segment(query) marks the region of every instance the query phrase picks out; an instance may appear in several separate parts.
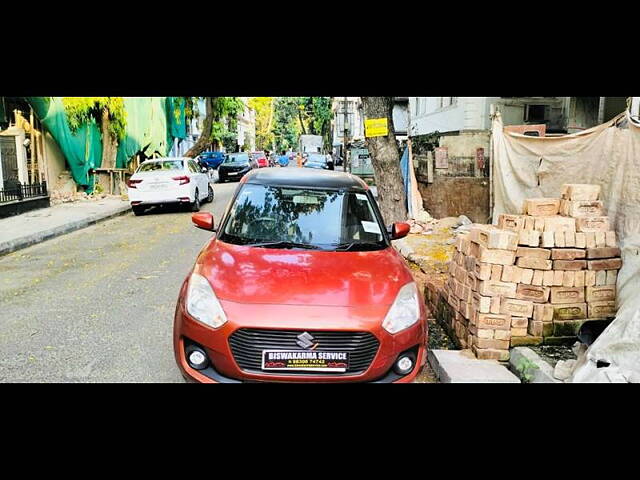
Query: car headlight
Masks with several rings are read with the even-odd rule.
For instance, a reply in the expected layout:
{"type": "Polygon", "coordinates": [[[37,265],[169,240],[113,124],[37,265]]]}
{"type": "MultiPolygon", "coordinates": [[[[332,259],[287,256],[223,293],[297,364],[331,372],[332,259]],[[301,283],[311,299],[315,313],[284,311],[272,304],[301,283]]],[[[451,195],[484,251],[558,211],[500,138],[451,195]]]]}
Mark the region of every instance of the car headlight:
{"type": "Polygon", "coordinates": [[[385,330],[392,334],[399,332],[409,327],[417,322],[420,314],[418,290],[415,282],[411,282],[403,286],[399,291],[395,300],[384,319],[382,325],[385,330]]]}
{"type": "Polygon", "coordinates": [[[187,312],[195,319],[205,324],[214,328],[218,328],[228,321],[225,313],[212,288],[207,279],[197,273],[193,273],[190,278],[189,283],[186,302],[187,312]]]}

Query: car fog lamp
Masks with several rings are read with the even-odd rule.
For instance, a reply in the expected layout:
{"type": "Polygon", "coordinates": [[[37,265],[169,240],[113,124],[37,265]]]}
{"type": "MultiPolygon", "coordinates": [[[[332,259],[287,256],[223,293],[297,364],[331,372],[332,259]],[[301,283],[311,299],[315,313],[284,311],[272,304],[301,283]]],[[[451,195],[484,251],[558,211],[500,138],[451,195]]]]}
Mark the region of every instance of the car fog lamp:
{"type": "Polygon", "coordinates": [[[207,357],[203,351],[199,350],[193,350],[188,357],[190,365],[195,369],[199,370],[204,369],[207,365],[208,361],[207,357]]]}
{"type": "Polygon", "coordinates": [[[413,369],[414,363],[413,359],[409,356],[402,355],[396,362],[394,370],[401,375],[405,375],[409,373],[413,369]]]}

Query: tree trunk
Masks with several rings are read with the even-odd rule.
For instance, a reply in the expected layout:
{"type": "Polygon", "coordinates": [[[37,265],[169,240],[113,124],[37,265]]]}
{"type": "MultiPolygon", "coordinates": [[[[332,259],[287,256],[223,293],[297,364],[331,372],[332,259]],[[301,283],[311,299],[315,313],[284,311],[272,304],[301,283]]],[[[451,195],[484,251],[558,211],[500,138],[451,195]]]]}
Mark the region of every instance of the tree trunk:
{"type": "Polygon", "coordinates": [[[378,195],[378,202],[383,218],[387,225],[396,222],[403,222],[407,220],[407,214],[406,197],[400,165],[400,153],[396,142],[392,116],[393,106],[393,97],[361,97],[363,102],[365,118],[370,119],[387,117],[388,121],[389,132],[387,136],[366,138],[366,144],[371,156],[378,195]]]}
{"type": "Polygon", "coordinates": [[[306,131],[304,124],[304,122],[302,117],[302,113],[299,109],[298,111],[299,121],[301,126],[302,132],[305,136],[307,134],[306,131]]]}
{"type": "Polygon", "coordinates": [[[213,98],[215,97],[205,97],[206,111],[206,115],[203,124],[203,128],[200,136],[197,141],[183,156],[193,158],[195,157],[204,151],[211,142],[212,127],[214,119],[213,98]]]}
{"type": "Polygon", "coordinates": [[[101,128],[102,140],[102,155],[101,168],[115,168],[116,163],[117,149],[118,144],[116,139],[110,134],[109,129],[110,125],[109,112],[106,108],[102,110],[101,128]]]}

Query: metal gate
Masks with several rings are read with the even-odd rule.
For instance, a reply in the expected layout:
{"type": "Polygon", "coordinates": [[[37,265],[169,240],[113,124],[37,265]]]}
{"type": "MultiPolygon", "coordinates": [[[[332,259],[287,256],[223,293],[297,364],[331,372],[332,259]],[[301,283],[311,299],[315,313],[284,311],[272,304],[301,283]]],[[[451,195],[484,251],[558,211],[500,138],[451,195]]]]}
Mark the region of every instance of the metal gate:
{"type": "Polygon", "coordinates": [[[2,173],[4,188],[7,189],[13,188],[17,185],[19,180],[18,171],[18,164],[16,146],[15,137],[11,136],[0,136],[0,157],[2,164],[2,173]]]}

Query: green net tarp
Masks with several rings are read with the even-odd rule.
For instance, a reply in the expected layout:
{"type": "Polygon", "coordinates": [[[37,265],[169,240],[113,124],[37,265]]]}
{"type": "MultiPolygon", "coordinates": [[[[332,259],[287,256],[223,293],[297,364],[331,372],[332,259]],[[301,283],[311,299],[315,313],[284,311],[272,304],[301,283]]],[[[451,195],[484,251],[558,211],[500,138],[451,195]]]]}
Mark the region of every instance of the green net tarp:
{"type": "MultiPolygon", "coordinates": [[[[137,153],[142,152],[149,156],[155,153],[162,156],[170,152],[175,138],[182,139],[186,138],[185,101],[180,97],[125,97],[126,125],[124,138],[119,141],[115,168],[125,168],[137,153]]],[[[61,97],[26,97],[39,119],[58,144],[66,159],[74,180],[90,192],[93,184],[88,172],[93,168],[100,168],[102,159],[102,145],[100,127],[93,121],[88,125],[83,126],[74,133],[71,132],[61,97]]]]}

